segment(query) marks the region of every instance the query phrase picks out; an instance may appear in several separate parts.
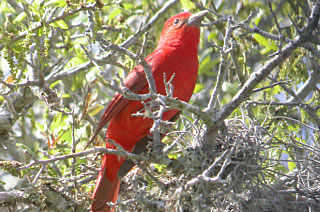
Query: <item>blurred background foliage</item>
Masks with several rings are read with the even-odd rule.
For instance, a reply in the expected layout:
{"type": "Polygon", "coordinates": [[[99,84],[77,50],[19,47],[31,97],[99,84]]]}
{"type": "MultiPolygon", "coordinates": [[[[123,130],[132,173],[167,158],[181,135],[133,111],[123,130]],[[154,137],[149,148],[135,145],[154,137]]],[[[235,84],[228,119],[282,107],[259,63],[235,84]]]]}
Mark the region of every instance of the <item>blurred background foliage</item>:
{"type": "MultiPolygon", "coordinates": [[[[12,113],[12,126],[8,129],[1,129],[1,134],[7,142],[1,145],[0,191],[25,190],[29,196],[4,204],[0,203],[1,211],[88,211],[96,176],[100,167],[100,155],[92,154],[79,157],[59,160],[46,164],[20,168],[34,161],[44,160],[82,151],[105,107],[112,98],[114,91],[108,87],[107,79],[116,79],[117,72],[123,78],[136,65],[136,61],[116,52],[105,51],[95,39],[98,32],[109,42],[120,45],[142,28],[168,1],[130,0],[104,1],[84,0],[1,0],[0,5],[0,80],[0,107],[9,109],[12,113]],[[51,200],[45,191],[53,192],[55,197],[51,200]],[[62,73],[71,73],[60,78],[54,78],[62,73]],[[109,54],[108,60],[98,60],[109,54]],[[53,204],[58,200],[62,204],[53,204]]],[[[294,200],[304,197],[311,202],[319,199],[319,193],[309,196],[319,185],[319,171],[313,163],[319,167],[319,129],[312,118],[298,105],[272,105],[271,102],[288,102],[292,96],[282,86],[278,85],[253,93],[248,101],[235,110],[226,122],[230,130],[229,137],[218,136],[218,150],[230,149],[232,145],[240,145],[232,157],[237,161],[246,161],[251,158],[256,169],[248,165],[237,174],[224,173],[228,183],[206,187],[204,182],[191,192],[181,195],[175,189],[202,173],[217,157],[206,156],[199,149],[203,135],[203,122],[191,113],[185,111],[164,141],[166,150],[164,156],[177,161],[167,164],[155,159],[145,165],[161,182],[169,185],[168,193],[163,193],[152,179],[142,171],[133,170],[124,180],[127,186],[120,194],[121,202],[119,211],[162,211],[254,211],[266,209],[271,204],[251,203],[254,187],[261,189],[256,198],[264,199],[268,187],[282,183],[288,187],[272,187],[276,190],[294,189],[304,181],[304,193],[294,192],[288,196],[294,200]],[[166,206],[157,206],[157,200],[165,202],[166,206]],[[236,189],[231,182],[237,182],[241,189],[236,189]],[[231,134],[243,141],[241,146],[231,134]],[[287,176],[289,181],[284,183],[280,179],[287,176]],[[238,181],[231,176],[244,177],[238,181]],[[306,181],[305,174],[312,178],[306,181]],[[256,102],[268,102],[263,105],[256,102]]],[[[219,47],[223,47],[226,28],[226,17],[231,16],[234,24],[244,21],[252,14],[248,27],[258,27],[268,33],[279,35],[272,13],[265,0],[254,1],[250,0],[181,0],[175,1],[148,31],[127,48],[131,51],[146,56],[154,50],[165,20],[182,11],[196,12],[205,9],[213,11],[205,19],[206,23],[225,18],[213,26],[202,27],[199,49],[199,78],[190,103],[204,109],[207,105],[214,87],[220,60],[219,47]]],[[[228,59],[229,69],[224,78],[222,88],[218,98],[221,106],[229,102],[252,73],[268,62],[270,55],[278,51],[280,42],[239,27],[232,35],[233,50],[228,59]]],[[[274,69],[271,76],[257,86],[262,88],[283,80],[283,85],[293,92],[299,90],[315,70],[310,61],[311,54],[306,48],[298,48],[285,62],[274,69]]],[[[299,35],[299,30],[307,23],[313,0],[273,0],[272,6],[283,36],[290,40],[299,35]]],[[[319,85],[316,85],[301,100],[315,109],[319,117],[319,85]]],[[[290,210],[290,205],[283,204],[280,211],[290,210]]],[[[103,139],[99,138],[95,144],[103,146],[103,139]]],[[[268,211],[277,211],[278,204],[274,203],[276,207],[268,211]]],[[[278,196],[272,194],[275,199],[284,200],[278,196]]],[[[216,172],[212,171],[211,175],[215,176],[216,172]]]]}

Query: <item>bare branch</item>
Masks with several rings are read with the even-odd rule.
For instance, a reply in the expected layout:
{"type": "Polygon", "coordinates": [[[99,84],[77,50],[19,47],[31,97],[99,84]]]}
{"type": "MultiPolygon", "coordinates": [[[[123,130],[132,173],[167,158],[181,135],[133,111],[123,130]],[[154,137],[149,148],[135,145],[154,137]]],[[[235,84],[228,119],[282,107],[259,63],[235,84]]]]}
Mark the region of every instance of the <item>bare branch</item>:
{"type": "Polygon", "coordinates": [[[101,147],[97,147],[92,149],[91,149],[76,153],[54,157],[51,157],[53,158],[47,160],[43,160],[35,161],[27,165],[20,167],[19,166],[19,170],[27,169],[35,165],[40,165],[38,164],[45,165],[56,161],[68,159],[70,158],[81,157],[96,153],[113,154],[114,154],[125,157],[133,158],[136,160],[146,160],[146,158],[142,156],[138,156],[134,154],[128,152],[124,152],[119,150],[108,149],[101,147]]]}
{"type": "Polygon", "coordinates": [[[300,47],[303,43],[307,41],[307,37],[305,36],[298,36],[298,37],[294,39],[294,41],[288,44],[283,48],[282,55],[277,55],[257,71],[252,74],[244,85],[240,90],[234,97],[231,102],[230,102],[222,108],[222,111],[218,113],[215,122],[219,122],[223,120],[229,116],[242,102],[248,99],[251,93],[255,86],[263,80],[272,70],[283,62],[296,48],[300,47]]]}

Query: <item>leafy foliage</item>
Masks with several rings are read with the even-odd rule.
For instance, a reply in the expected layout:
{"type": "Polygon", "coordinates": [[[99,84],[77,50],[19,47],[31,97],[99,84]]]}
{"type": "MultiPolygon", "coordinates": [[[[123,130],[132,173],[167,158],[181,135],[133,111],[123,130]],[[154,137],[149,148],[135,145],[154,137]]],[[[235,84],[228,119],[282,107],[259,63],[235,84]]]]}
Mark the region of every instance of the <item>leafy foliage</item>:
{"type": "MultiPolygon", "coordinates": [[[[114,44],[121,46],[144,57],[153,51],[165,20],[183,10],[195,12],[205,9],[210,10],[205,20],[207,25],[203,26],[199,48],[199,78],[190,103],[206,111],[222,62],[223,49],[228,22],[235,27],[228,42],[225,64],[227,69],[213,109],[218,112],[234,98],[244,86],[247,80],[252,77],[290,42],[301,34],[301,29],[308,24],[312,8],[310,4],[316,1],[298,1],[284,0],[272,1],[271,9],[265,1],[238,0],[224,1],[193,0],[165,1],[49,0],[23,1],[4,0],[0,2],[0,123],[1,146],[0,159],[0,196],[5,195],[3,191],[14,192],[13,196],[2,201],[0,205],[1,211],[89,211],[90,203],[96,177],[100,168],[101,156],[98,151],[86,153],[84,148],[95,128],[104,108],[113,96],[114,91],[110,86],[110,79],[120,82],[118,75],[123,78],[138,62],[127,56],[107,48],[97,41],[98,35],[114,44]],[[146,28],[147,33],[139,33],[154,16],[157,21],[146,28]],[[136,39],[127,43],[133,35],[136,39]],[[159,14],[161,7],[165,12],[159,14]]],[[[123,179],[117,211],[288,211],[296,206],[301,211],[317,211],[319,207],[319,163],[320,159],[319,140],[319,78],[319,59],[317,54],[319,46],[310,40],[292,52],[282,64],[277,64],[268,77],[264,78],[241,105],[233,110],[231,115],[218,125],[218,130],[212,133],[202,118],[186,109],[174,126],[164,126],[169,130],[163,141],[164,147],[160,156],[154,153],[150,143],[150,150],[139,163],[145,170],[134,169],[123,179]],[[203,143],[206,138],[214,147],[208,152],[203,143]]],[[[104,142],[102,137],[95,140],[95,146],[103,146],[104,142]]],[[[217,113],[207,113],[214,118],[217,113]]]]}

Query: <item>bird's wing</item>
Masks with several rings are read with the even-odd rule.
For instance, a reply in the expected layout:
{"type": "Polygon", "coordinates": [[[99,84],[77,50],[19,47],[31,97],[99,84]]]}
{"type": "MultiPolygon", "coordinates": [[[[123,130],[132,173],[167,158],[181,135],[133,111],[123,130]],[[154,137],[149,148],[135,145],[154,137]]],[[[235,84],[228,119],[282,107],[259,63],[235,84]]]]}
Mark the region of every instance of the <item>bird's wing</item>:
{"type": "MultiPolygon", "coordinates": [[[[105,111],[101,118],[97,129],[100,129],[106,124],[116,115],[132,100],[125,99],[121,94],[117,93],[116,93],[108,106],[105,111]]],[[[139,93],[147,84],[147,82],[144,73],[140,71],[137,70],[143,67],[139,66],[138,66],[131,72],[130,72],[125,81],[124,84],[129,90],[135,93],[139,93]]]]}
{"type": "MultiPolygon", "coordinates": [[[[101,129],[116,115],[123,109],[126,107],[131,100],[124,98],[121,94],[117,93],[116,93],[108,106],[105,111],[100,120],[95,132],[90,139],[86,147],[91,143],[98,134],[101,129]]],[[[139,93],[146,85],[147,87],[147,82],[143,68],[141,65],[138,65],[129,73],[124,82],[124,85],[131,91],[135,93],[139,93]]],[[[157,50],[155,51],[145,58],[146,62],[151,66],[152,72],[156,71],[156,67],[158,67],[158,64],[162,62],[161,50],[157,50]]]]}

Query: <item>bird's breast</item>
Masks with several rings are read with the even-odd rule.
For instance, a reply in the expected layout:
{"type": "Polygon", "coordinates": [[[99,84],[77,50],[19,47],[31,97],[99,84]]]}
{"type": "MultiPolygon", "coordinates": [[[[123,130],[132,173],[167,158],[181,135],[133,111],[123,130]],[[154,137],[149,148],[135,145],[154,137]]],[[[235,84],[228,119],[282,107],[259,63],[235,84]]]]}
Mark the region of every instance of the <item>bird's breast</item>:
{"type": "Polygon", "coordinates": [[[188,52],[188,48],[184,50],[177,51],[172,51],[169,53],[164,53],[166,58],[164,58],[164,62],[162,66],[159,70],[155,70],[153,75],[157,84],[157,92],[166,95],[166,92],[164,82],[163,73],[166,73],[166,82],[170,82],[169,81],[174,74],[172,82],[173,88],[173,97],[177,97],[179,99],[183,101],[189,101],[194,89],[197,80],[198,70],[199,65],[198,62],[197,54],[192,53],[192,54],[188,52]]]}

